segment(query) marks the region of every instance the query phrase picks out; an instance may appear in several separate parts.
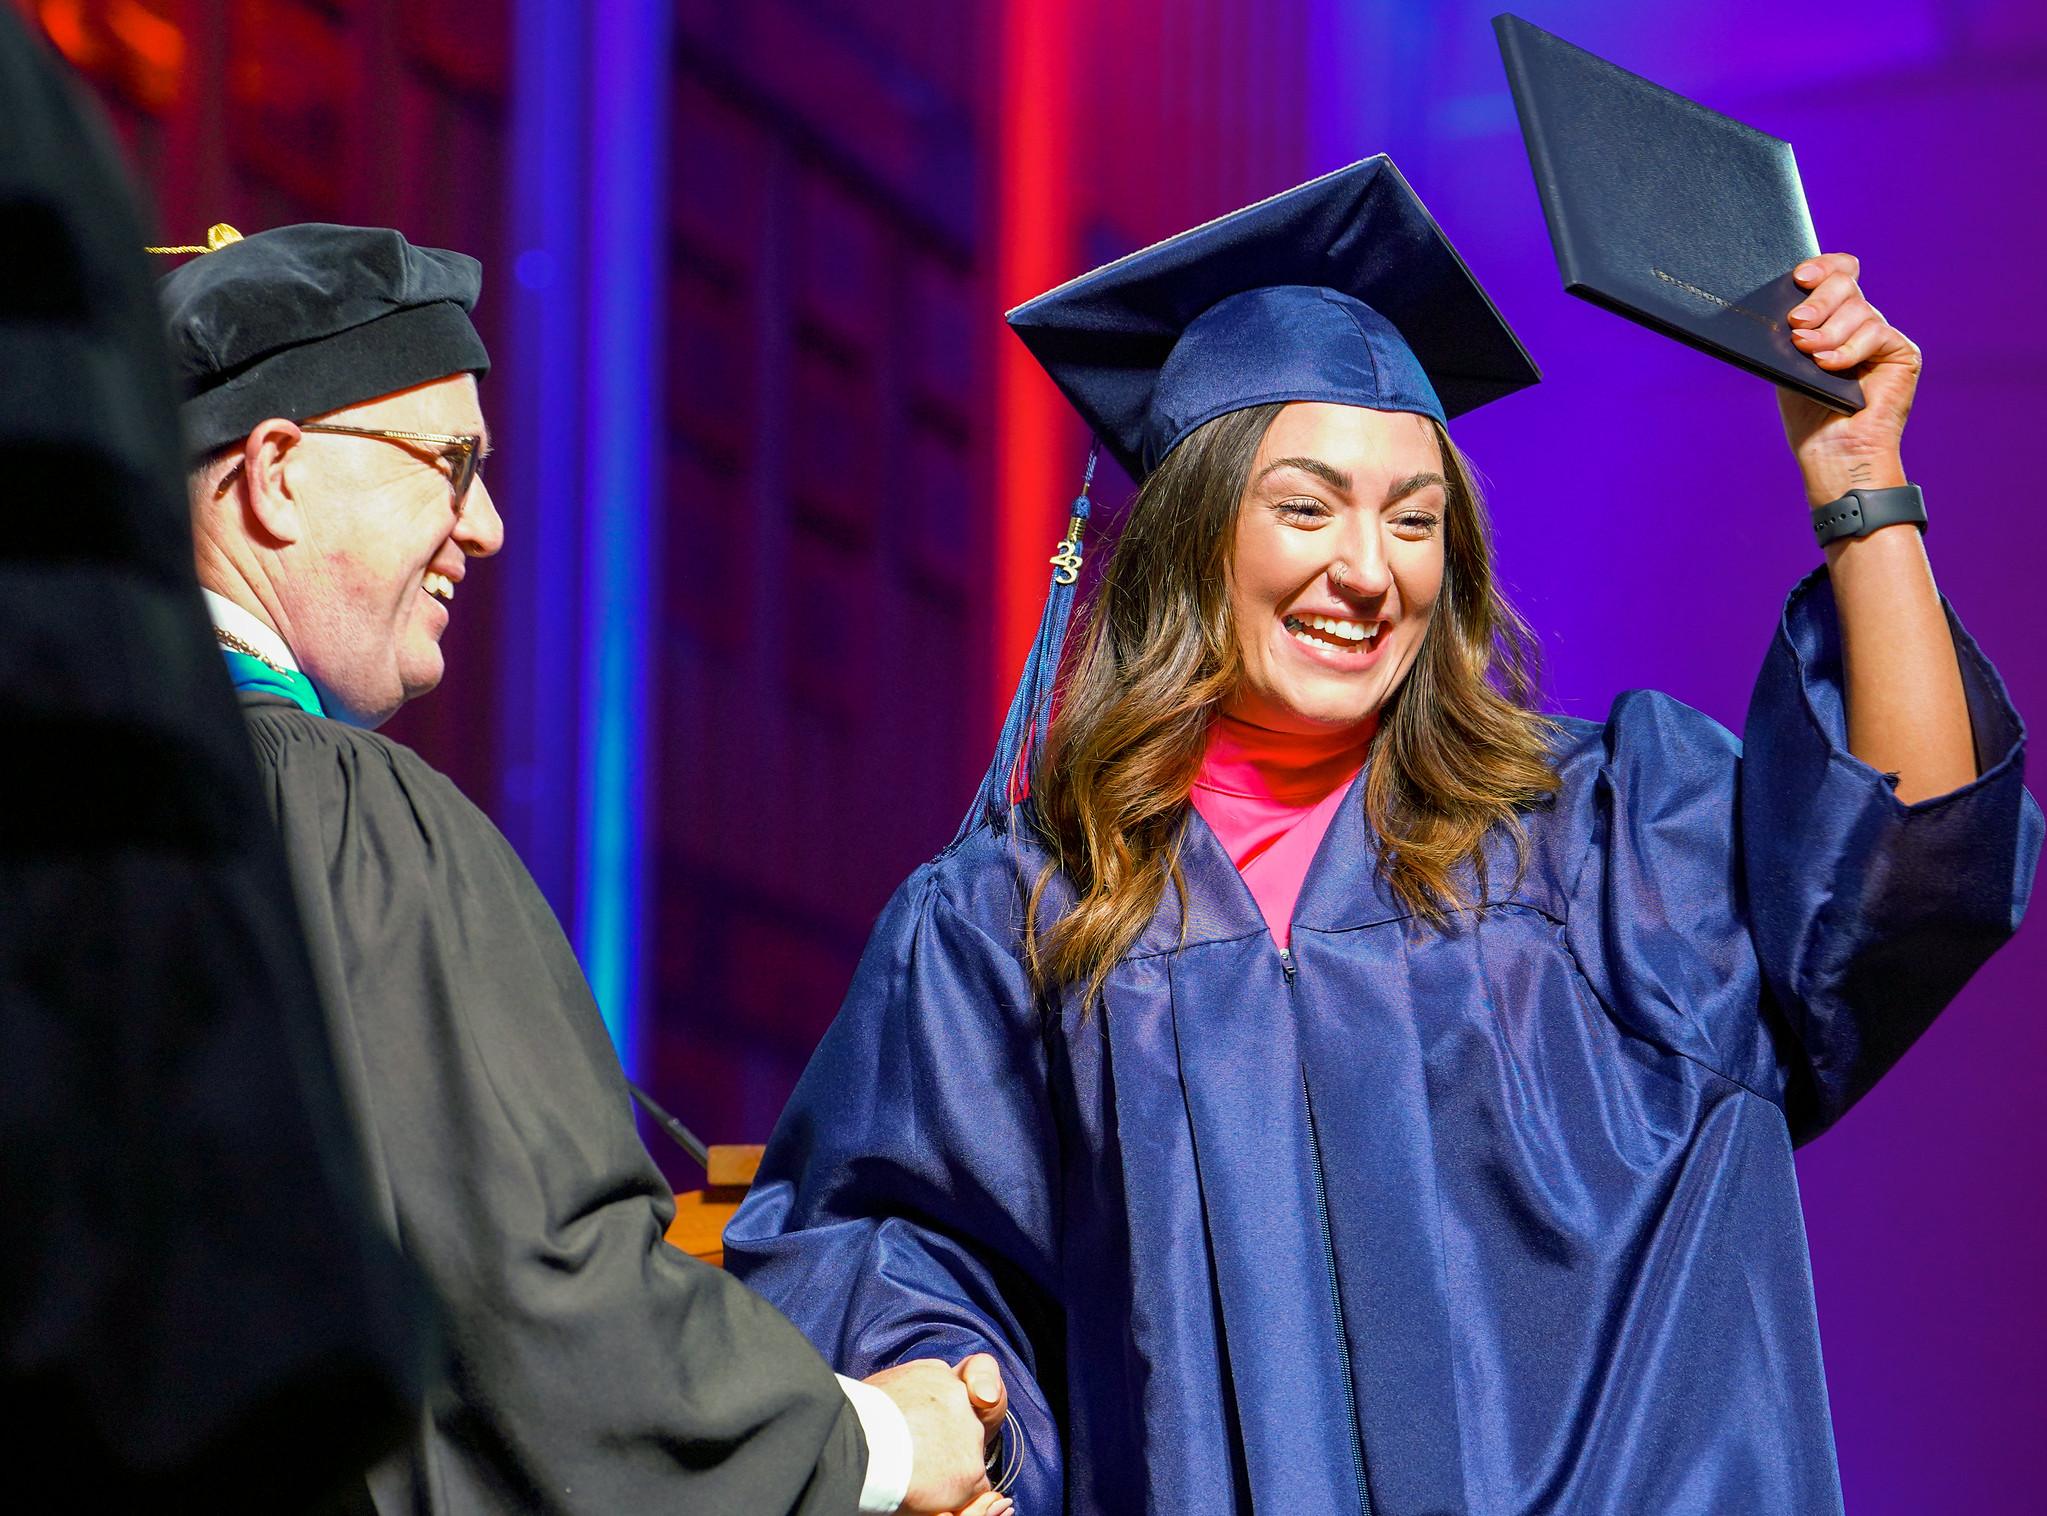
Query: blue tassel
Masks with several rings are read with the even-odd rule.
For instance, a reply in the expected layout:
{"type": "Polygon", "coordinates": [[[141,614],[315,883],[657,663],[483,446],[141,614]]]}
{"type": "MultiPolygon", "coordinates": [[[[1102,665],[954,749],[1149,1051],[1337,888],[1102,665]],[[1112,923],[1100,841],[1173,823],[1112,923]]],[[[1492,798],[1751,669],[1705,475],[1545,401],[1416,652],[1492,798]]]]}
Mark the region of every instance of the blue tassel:
{"type": "Polygon", "coordinates": [[[1073,503],[1068,528],[1052,559],[1053,572],[1034,641],[1002,727],[994,756],[952,845],[963,842],[983,817],[996,821],[1009,809],[1012,786],[1025,760],[1043,739],[1082,563],[1083,536],[1091,508],[1090,493],[1101,446],[1095,438],[1089,452],[1081,492],[1073,503]]]}

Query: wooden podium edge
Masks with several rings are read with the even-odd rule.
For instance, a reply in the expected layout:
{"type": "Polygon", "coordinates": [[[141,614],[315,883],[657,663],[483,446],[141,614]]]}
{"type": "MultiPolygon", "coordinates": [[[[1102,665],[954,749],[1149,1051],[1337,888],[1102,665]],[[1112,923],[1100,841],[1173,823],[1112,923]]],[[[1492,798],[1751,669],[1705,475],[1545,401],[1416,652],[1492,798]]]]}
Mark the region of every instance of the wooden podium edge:
{"type": "Polygon", "coordinates": [[[676,1215],[664,1234],[664,1240],[674,1247],[714,1266],[723,1267],[722,1234],[745,1197],[756,1174],[764,1149],[758,1145],[713,1145],[708,1148],[707,1188],[675,1194],[676,1215]]]}

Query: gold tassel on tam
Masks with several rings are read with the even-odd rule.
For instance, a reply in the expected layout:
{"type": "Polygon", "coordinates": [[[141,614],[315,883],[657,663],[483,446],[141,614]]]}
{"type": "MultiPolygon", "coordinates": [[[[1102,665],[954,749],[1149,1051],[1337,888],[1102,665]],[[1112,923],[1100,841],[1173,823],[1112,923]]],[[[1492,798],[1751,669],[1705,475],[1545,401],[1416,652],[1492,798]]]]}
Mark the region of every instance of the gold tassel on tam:
{"type": "Polygon", "coordinates": [[[194,245],[147,247],[143,249],[146,253],[167,255],[200,254],[216,251],[229,244],[242,240],[242,234],[230,225],[224,222],[215,224],[208,229],[206,244],[202,246],[194,245]]]}

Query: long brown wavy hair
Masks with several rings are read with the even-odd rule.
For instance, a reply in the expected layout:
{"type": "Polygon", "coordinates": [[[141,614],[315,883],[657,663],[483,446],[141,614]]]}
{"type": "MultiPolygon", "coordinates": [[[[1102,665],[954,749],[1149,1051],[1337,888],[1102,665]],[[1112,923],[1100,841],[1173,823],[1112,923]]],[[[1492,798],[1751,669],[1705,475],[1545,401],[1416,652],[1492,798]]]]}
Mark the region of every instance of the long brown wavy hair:
{"type": "MultiPolygon", "coordinates": [[[[1033,887],[1025,927],[1029,965],[1041,988],[1085,982],[1087,1004],[1154,915],[1168,880],[1184,901],[1178,845],[1212,722],[1236,688],[1242,667],[1228,584],[1239,508],[1259,445],[1282,405],[1269,403],[1217,417],[1186,437],[1144,483],[1070,645],[1058,706],[1030,779],[1031,818],[1053,859],[1033,887]],[[1064,872],[1078,899],[1047,932],[1036,927],[1043,892],[1055,870],[1064,872]]],[[[1489,521],[1469,463],[1436,425],[1447,488],[1442,586],[1414,664],[1381,709],[1362,799],[1389,885],[1418,916],[1439,924],[1486,892],[1484,836],[1500,827],[1523,849],[1520,814],[1558,783],[1548,757],[1556,728],[1535,710],[1540,660],[1533,633],[1494,584],[1489,521]],[[1461,875],[1467,862],[1475,872],[1477,896],[1461,875]]]]}

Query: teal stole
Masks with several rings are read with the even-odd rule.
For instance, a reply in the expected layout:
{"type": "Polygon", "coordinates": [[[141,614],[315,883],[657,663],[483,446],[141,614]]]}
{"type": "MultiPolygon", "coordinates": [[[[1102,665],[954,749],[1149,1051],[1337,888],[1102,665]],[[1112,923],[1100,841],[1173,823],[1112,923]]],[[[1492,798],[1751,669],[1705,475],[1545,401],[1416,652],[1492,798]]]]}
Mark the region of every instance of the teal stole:
{"type": "Polygon", "coordinates": [[[238,691],[251,691],[280,696],[290,700],[310,714],[321,717],[325,714],[313,684],[302,672],[279,670],[257,658],[223,646],[220,650],[225,659],[232,683],[238,691]]]}

